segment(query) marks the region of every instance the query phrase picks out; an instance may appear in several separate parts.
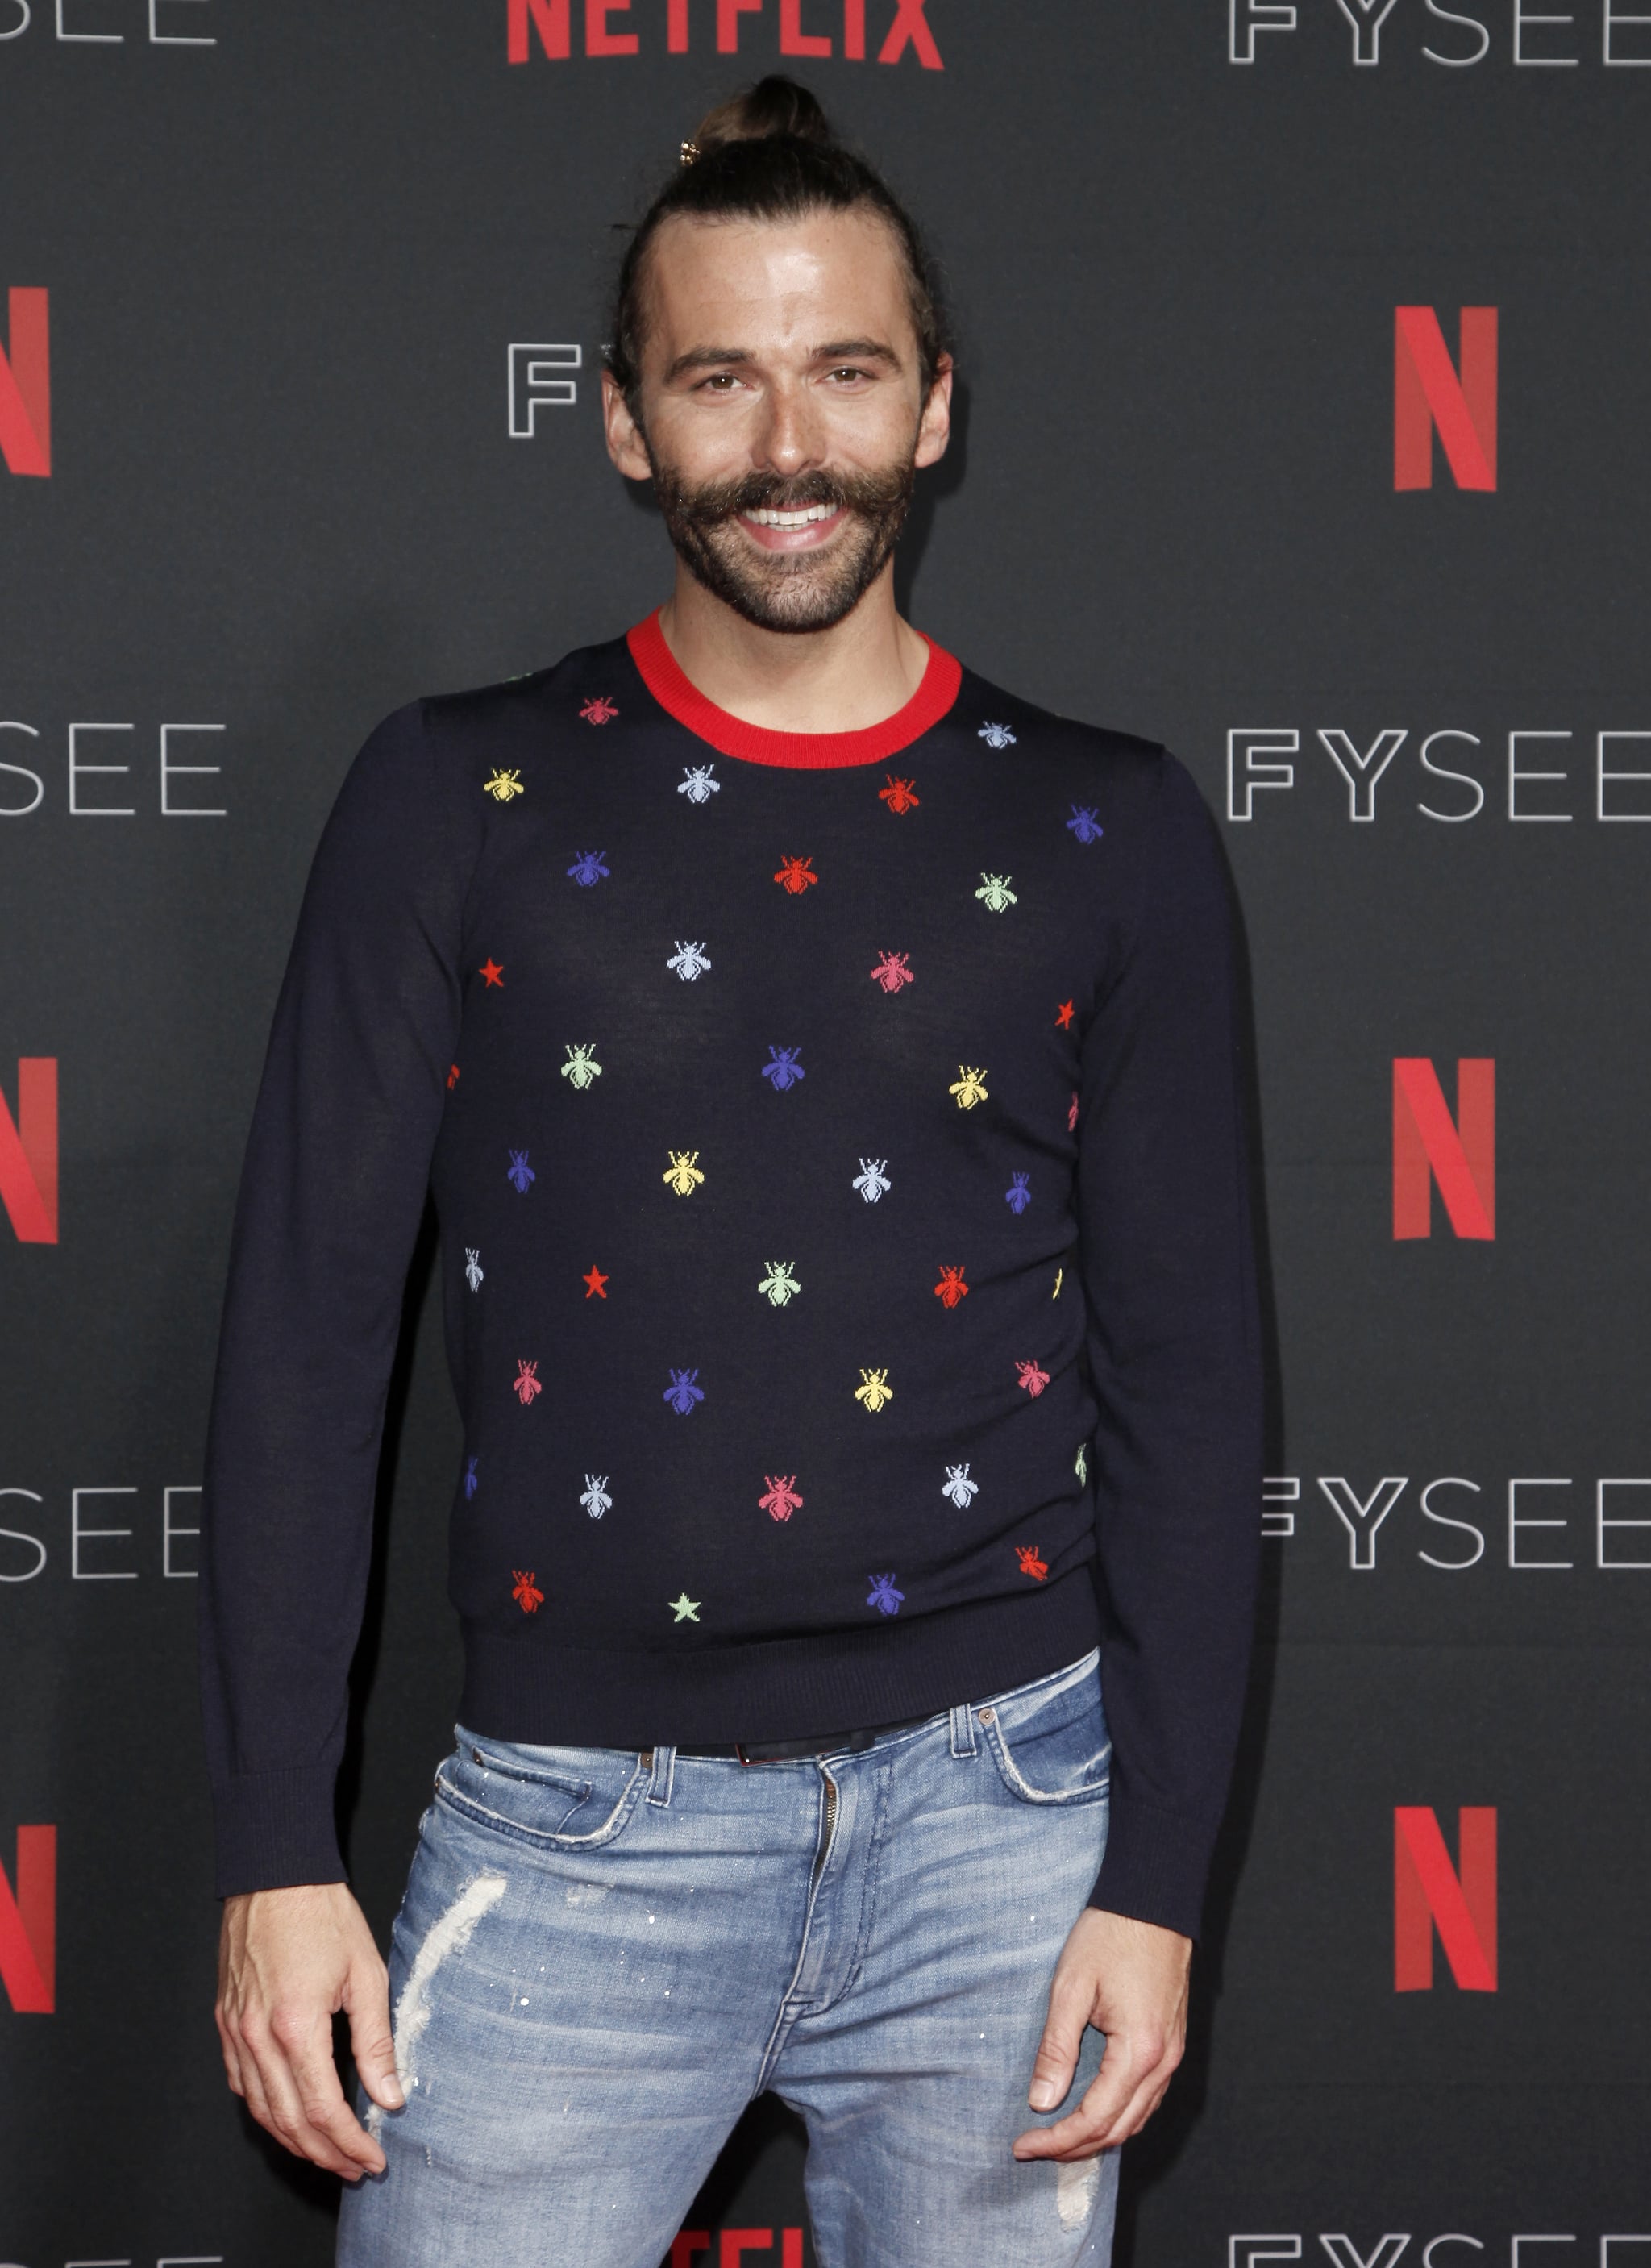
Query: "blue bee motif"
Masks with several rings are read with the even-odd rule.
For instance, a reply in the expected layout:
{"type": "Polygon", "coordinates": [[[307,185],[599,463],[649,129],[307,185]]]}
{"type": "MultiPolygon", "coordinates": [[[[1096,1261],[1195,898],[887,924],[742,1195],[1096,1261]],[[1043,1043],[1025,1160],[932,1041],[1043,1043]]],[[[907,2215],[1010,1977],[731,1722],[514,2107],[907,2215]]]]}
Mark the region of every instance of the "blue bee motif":
{"type": "Polygon", "coordinates": [[[690,1413],[696,1404],[704,1399],[704,1391],[697,1386],[697,1369],[682,1370],[673,1368],[671,1372],[671,1384],[661,1396],[678,1414],[686,1415],[690,1413]]]}
{"type": "Polygon", "coordinates": [[[875,1607],[887,1616],[896,1615],[905,1595],[896,1587],[895,1575],[891,1572],[885,1574],[873,1574],[870,1579],[872,1587],[866,1601],[867,1607],[875,1607]]]}
{"type": "Polygon", "coordinates": [[[526,1194],[529,1187],[536,1179],[536,1174],[528,1163],[529,1152],[526,1149],[519,1151],[512,1149],[510,1152],[512,1162],[507,1171],[507,1177],[513,1184],[519,1193],[526,1194]]]}
{"type": "Polygon", "coordinates": [[[800,1051],[800,1048],[781,1049],[770,1045],[769,1049],[770,1062],[763,1067],[761,1075],[770,1078],[775,1091],[785,1091],[807,1074],[797,1060],[800,1051]]]}
{"type": "Polygon", "coordinates": [[[1018,1218],[1031,1201],[1028,1185],[1029,1173],[1018,1171],[1013,1173],[1010,1189],[1005,1192],[1006,1201],[1018,1218]]]}
{"type": "Polygon", "coordinates": [[[463,1482],[463,1491],[467,1500],[473,1499],[480,1485],[476,1469],[479,1460],[477,1455],[469,1455],[466,1462],[466,1470],[463,1482]]]}
{"type": "Polygon", "coordinates": [[[1072,831],[1080,843],[1087,843],[1100,838],[1105,833],[1093,807],[1081,808],[1074,804],[1070,806],[1072,815],[1065,824],[1067,831],[1072,831]]]}
{"type": "Polygon", "coordinates": [[[604,862],[605,852],[580,853],[574,864],[566,870],[567,874],[582,887],[590,887],[609,875],[610,870],[604,862]]]}

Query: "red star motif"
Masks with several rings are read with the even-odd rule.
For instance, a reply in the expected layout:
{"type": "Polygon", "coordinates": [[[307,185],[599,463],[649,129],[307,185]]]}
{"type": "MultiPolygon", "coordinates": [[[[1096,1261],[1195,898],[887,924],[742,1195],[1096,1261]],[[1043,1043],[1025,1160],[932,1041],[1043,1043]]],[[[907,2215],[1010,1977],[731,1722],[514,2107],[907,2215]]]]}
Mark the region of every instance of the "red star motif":
{"type": "Polygon", "coordinates": [[[450,1090],[454,1086],[460,1076],[460,1067],[455,1063],[451,1066],[446,1086],[450,1090]]]}
{"type": "Polygon", "coordinates": [[[498,986],[502,990],[502,964],[498,964],[490,957],[477,972],[483,975],[488,987],[498,986]]]}
{"type": "Polygon", "coordinates": [[[610,1278],[600,1271],[593,1263],[591,1270],[581,1279],[586,1285],[586,1300],[593,1297],[606,1298],[605,1285],[610,1278]]]}
{"type": "Polygon", "coordinates": [[[1072,1022],[1074,1012],[1074,1003],[1071,999],[1061,1005],[1058,1011],[1057,1020],[1058,1027],[1065,1029],[1069,1027],[1072,1022]]]}

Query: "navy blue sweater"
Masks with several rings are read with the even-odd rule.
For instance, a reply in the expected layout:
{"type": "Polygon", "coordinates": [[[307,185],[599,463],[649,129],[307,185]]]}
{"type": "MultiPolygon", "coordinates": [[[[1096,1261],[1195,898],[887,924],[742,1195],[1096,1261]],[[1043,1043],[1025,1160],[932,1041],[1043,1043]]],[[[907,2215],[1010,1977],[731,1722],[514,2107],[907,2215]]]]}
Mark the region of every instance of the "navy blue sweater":
{"type": "Polygon", "coordinates": [[[462,1721],[500,1739],[639,1747],[822,1734],[938,1710],[1057,1668],[1099,1640],[1114,1752],[1110,1831],[1095,1904],[1195,1934],[1246,1681],[1258,1532],[1261,1392],[1231,916],[1213,822],[1184,768],[1157,746],[1053,717],[976,679],[938,647],[909,706],[866,733],[796,736],[740,724],[688,683],[653,621],[528,678],[397,711],[350,767],[318,849],[277,1008],[238,1204],[208,1446],[203,1540],[203,1683],[224,1892],[341,1878],[332,1800],[369,1555],[375,1470],[407,1267],[428,1189],[439,1214],[446,1343],[465,1438],[452,1491],[451,1586],[467,1648],[462,1721]]]}

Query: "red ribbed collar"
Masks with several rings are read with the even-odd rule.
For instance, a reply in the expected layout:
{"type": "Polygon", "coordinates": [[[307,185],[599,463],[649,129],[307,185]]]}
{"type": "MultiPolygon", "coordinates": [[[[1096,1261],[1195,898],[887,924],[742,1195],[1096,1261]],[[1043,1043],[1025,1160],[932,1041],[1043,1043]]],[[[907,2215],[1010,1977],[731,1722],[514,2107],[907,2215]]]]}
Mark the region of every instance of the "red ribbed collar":
{"type": "Polygon", "coordinates": [[[626,633],[629,650],[649,691],[667,713],[723,755],[756,762],[798,768],[840,767],[882,762],[908,747],[942,718],[955,703],[962,669],[957,659],[925,637],[931,652],[924,676],[914,695],[899,711],[872,726],[844,733],[800,733],[775,730],[741,720],[709,700],[687,677],[667,646],[656,612],[626,633]]]}

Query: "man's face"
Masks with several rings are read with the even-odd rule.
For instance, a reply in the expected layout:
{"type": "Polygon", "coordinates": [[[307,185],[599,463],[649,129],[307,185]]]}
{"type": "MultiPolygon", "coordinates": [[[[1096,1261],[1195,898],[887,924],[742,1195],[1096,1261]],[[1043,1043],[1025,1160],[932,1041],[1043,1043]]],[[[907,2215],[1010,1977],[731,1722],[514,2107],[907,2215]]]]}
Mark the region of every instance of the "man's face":
{"type": "Polygon", "coordinates": [[[900,254],[888,227],[871,212],[856,210],[778,223],[670,217],[654,236],[645,284],[648,320],[638,424],[606,375],[604,387],[609,453],[624,474],[651,478],[675,549],[697,581],[748,621],[770,630],[802,632],[828,629],[849,614],[887,565],[910,501],[915,471],[942,455],[948,433],[949,368],[923,401],[915,332],[900,254]]]}

